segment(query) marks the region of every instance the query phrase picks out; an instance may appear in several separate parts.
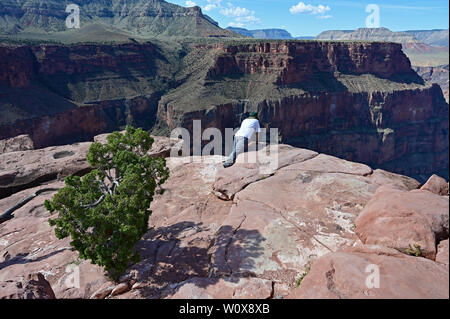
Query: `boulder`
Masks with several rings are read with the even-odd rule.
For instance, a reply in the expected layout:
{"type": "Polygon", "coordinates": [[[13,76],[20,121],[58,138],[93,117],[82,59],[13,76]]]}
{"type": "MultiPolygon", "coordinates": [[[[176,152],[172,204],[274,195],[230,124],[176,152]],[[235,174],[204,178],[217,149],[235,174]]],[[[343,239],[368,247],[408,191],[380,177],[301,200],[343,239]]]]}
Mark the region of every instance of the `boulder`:
{"type": "Polygon", "coordinates": [[[34,148],[33,142],[30,137],[29,135],[22,135],[3,140],[0,140],[0,154],[21,151],[33,150],[34,148]]]}
{"type": "Polygon", "coordinates": [[[435,194],[443,196],[449,196],[449,184],[445,179],[440,177],[436,175],[432,175],[428,180],[421,188],[421,190],[424,190],[429,191],[435,194]]]}
{"type": "Polygon", "coordinates": [[[39,273],[34,273],[28,275],[21,280],[15,281],[10,280],[5,282],[0,282],[0,299],[55,299],[55,295],[49,283],[45,278],[43,274],[39,273]]]}
{"type": "Polygon", "coordinates": [[[341,251],[328,254],[315,261],[311,269],[301,282],[299,287],[293,290],[289,295],[288,299],[364,299],[368,298],[381,299],[449,299],[449,270],[428,259],[408,256],[393,249],[379,246],[365,246],[346,248],[341,251]]]}
{"type": "Polygon", "coordinates": [[[111,291],[111,296],[114,296],[122,294],[130,290],[131,288],[129,284],[127,283],[122,283],[118,285],[111,291]]]}
{"type": "Polygon", "coordinates": [[[3,198],[23,189],[36,186],[42,183],[57,179],[61,179],[71,174],[78,175],[83,175],[90,171],[90,166],[86,160],[86,155],[91,143],[80,143],[71,145],[50,147],[43,149],[0,154],[0,198],[3,198]]]}
{"type": "Polygon", "coordinates": [[[375,195],[365,207],[356,220],[356,232],[361,241],[366,244],[381,245],[397,249],[405,253],[416,254],[432,259],[436,257],[436,243],[443,239],[448,238],[449,232],[449,199],[423,190],[407,191],[388,185],[379,188],[375,195]]]}
{"type": "Polygon", "coordinates": [[[114,290],[116,286],[114,283],[110,282],[106,282],[97,289],[90,297],[90,299],[104,299],[109,295],[110,295],[113,290],[114,290]]]}

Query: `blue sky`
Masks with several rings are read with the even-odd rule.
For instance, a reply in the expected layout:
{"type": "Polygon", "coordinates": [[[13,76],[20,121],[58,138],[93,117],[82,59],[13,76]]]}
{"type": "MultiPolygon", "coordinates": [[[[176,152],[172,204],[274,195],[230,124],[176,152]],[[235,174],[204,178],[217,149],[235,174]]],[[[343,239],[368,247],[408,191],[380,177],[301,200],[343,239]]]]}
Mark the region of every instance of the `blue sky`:
{"type": "MultiPolygon", "coordinates": [[[[224,28],[228,26],[244,27],[249,29],[280,28],[286,29],[294,36],[314,36],[325,30],[351,30],[366,26],[366,20],[369,15],[374,14],[374,11],[366,12],[367,5],[374,4],[379,7],[379,26],[388,28],[394,31],[429,29],[449,29],[449,0],[410,0],[406,1],[400,0],[362,0],[358,1],[346,0],[224,0],[165,0],[186,7],[196,5],[202,7],[203,12],[219,22],[220,26],[224,28]]],[[[372,19],[371,24],[377,21],[372,19]]]]}

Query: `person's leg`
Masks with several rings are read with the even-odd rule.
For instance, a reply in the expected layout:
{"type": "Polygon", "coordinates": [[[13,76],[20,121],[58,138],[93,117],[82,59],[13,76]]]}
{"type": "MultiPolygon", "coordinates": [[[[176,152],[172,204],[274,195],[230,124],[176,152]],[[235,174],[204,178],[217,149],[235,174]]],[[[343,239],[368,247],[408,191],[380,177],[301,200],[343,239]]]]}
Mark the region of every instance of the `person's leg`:
{"type": "Polygon", "coordinates": [[[229,167],[233,165],[234,164],[237,157],[237,139],[235,136],[233,143],[233,149],[232,153],[231,153],[226,161],[223,165],[225,167],[229,167]]]}

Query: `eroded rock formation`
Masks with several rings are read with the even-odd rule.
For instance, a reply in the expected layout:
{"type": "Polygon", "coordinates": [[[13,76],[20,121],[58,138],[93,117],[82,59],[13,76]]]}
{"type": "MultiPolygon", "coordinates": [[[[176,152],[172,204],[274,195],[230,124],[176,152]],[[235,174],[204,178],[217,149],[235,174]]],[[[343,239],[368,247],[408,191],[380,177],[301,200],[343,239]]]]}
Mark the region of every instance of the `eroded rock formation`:
{"type": "Polygon", "coordinates": [[[268,128],[278,128],[282,142],[418,178],[424,183],[432,173],[448,178],[448,108],[439,86],[426,83],[411,68],[408,58],[403,54],[400,44],[388,43],[228,40],[209,40],[204,44],[189,42],[176,43],[168,42],[141,43],[135,42],[109,45],[91,44],[0,47],[1,68],[0,77],[0,139],[29,134],[36,148],[90,140],[95,135],[119,129],[128,124],[166,134],[179,126],[192,130],[192,120],[202,120],[203,129],[215,127],[221,130],[238,127],[247,111],[258,111],[263,125],[268,128]]]}

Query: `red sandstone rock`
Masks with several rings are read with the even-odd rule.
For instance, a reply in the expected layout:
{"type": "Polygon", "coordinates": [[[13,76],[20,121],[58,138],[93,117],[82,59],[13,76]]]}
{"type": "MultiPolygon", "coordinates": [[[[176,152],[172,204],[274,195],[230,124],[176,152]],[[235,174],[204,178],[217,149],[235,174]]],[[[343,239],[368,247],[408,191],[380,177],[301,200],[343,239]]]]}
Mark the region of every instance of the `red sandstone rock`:
{"type": "Polygon", "coordinates": [[[438,246],[436,258],[436,262],[438,262],[444,264],[448,266],[449,264],[449,239],[439,242],[441,243],[438,246]]]}
{"type": "Polygon", "coordinates": [[[436,175],[432,175],[429,179],[421,188],[421,190],[426,190],[438,195],[444,196],[448,196],[449,194],[449,183],[444,179],[436,175]]]}
{"type": "Polygon", "coordinates": [[[131,288],[129,284],[127,283],[122,283],[118,285],[111,291],[111,296],[114,296],[122,294],[130,290],[131,288]]]}
{"type": "Polygon", "coordinates": [[[115,284],[111,282],[106,282],[97,290],[90,296],[90,299],[104,299],[109,295],[111,294],[115,287],[115,284]]]}
{"type": "Polygon", "coordinates": [[[268,280],[253,278],[234,278],[194,278],[177,285],[174,293],[169,293],[168,299],[269,299],[272,295],[272,282],[268,280]]]}
{"type": "Polygon", "coordinates": [[[34,149],[33,142],[29,136],[30,135],[21,135],[19,136],[4,140],[0,140],[0,154],[19,151],[23,151],[32,150],[34,149]]]}
{"type": "Polygon", "coordinates": [[[301,282],[300,287],[293,290],[287,298],[302,299],[360,299],[364,298],[389,299],[449,299],[449,273],[447,269],[432,261],[424,258],[407,256],[392,249],[375,246],[358,247],[348,248],[342,251],[326,255],[317,260],[312,266],[311,270],[301,282]],[[379,289],[376,285],[376,281],[368,276],[375,274],[374,265],[379,271],[379,289]]]}
{"type": "Polygon", "coordinates": [[[55,299],[55,295],[49,283],[41,273],[34,273],[26,276],[23,280],[17,281],[9,281],[0,283],[0,299],[55,299]]]}
{"type": "Polygon", "coordinates": [[[294,148],[286,145],[279,145],[274,153],[264,157],[261,155],[266,149],[257,152],[257,156],[252,156],[248,153],[239,155],[234,166],[226,169],[222,168],[219,169],[213,188],[216,195],[221,198],[227,200],[232,200],[235,194],[242,190],[248,185],[252,183],[266,178],[281,168],[292,164],[308,160],[318,155],[316,152],[294,148]],[[275,168],[270,168],[270,160],[278,162],[275,168]]]}
{"type": "MultiPolygon", "coordinates": [[[[55,192],[44,193],[17,210],[14,218],[0,225],[0,282],[38,271],[44,273],[58,298],[181,298],[187,296],[199,298],[257,298],[284,297],[294,292],[297,279],[312,264],[319,263],[320,257],[339,250],[358,241],[354,228],[355,220],[382,184],[393,184],[399,192],[409,194],[408,190],[416,188],[420,184],[412,179],[378,170],[373,171],[367,166],[308,151],[280,145],[280,167],[262,180],[249,180],[245,188],[239,179],[222,184],[235,193],[233,201],[223,201],[216,196],[213,189],[219,179],[227,177],[221,169],[223,157],[187,158],[169,158],[166,163],[170,169],[170,177],[164,185],[165,193],[156,195],[152,205],[148,231],[135,247],[143,259],[128,269],[123,278],[133,289],[114,296],[110,294],[117,286],[105,277],[102,269],[85,261],[79,261],[77,255],[69,246],[70,239],[57,240],[47,221],[50,216],[43,206],[44,200],[50,198],[55,192]],[[67,271],[67,265],[80,266],[80,288],[67,286],[73,272],[67,271]]],[[[439,263],[440,272],[435,271],[434,262],[423,264],[423,258],[408,259],[422,271],[435,273],[424,275],[428,279],[440,276],[435,291],[420,291],[416,294],[430,298],[442,295],[446,269],[439,263]]],[[[17,193],[0,201],[0,212],[4,210],[44,185],[17,193]]],[[[403,258],[411,258],[388,248],[393,259],[383,260],[389,269],[401,266],[403,258]]],[[[237,163],[234,168],[249,179],[256,168],[237,163]]],[[[407,267],[408,276],[399,278],[403,288],[414,272],[407,267]]],[[[410,295],[407,289],[393,293],[374,297],[410,295]]],[[[424,191],[413,191],[427,195],[426,203],[431,195],[444,200],[447,198],[424,191]]],[[[62,188],[63,182],[54,182],[44,187],[62,188]]],[[[373,253],[365,251],[361,259],[372,258],[373,253]]]]}
{"type": "MultiPolygon", "coordinates": [[[[0,154],[0,198],[27,187],[32,187],[39,183],[46,182],[56,179],[62,179],[69,175],[84,175],[92,169],[86,159],[86,155],[92,143],[87,142],[70,145],[50,147],[43,149],[0,154]]],[[[182,140],[163,137],[153,137],[155,141],[148,155],[154,157],[169,157],[172,150],[176,154],[182,147],[182,140]]],[[[105,143],[108,133],[95,137],[95,141],[105,143]]]]}
{"type": "Polygon", "coordinates": [[[409,249],[415,250],[415,245],[419,245],[422,255],[433,260],[436,255],[436,242],[440,239],[449,237],[449,199],[423,190],[415,190],[408,192],[389,186],[383,186],[378,189],[375,195],[365,207],[356,220],[356,232],[363,243],[368,244],[381,245],[398,249],[405,252],[409,249]]]}
{"type": "MultiPolygon", "coordinates": [[[[6,281],[12,278],[22,277],[26,274],[39,272],[45,275],[46,279],[51,285],[57,298],[87,298],[104,283],[108,280],[103,274],[101,267],[93,265],[88,261],[79,261],[78,253],[72,250],[69,238],[62,240],[56,238],[53,228],[48,224],[48,220],[51,216],[44,206],[44,201],[50,198],[57,192],[53,191],[41,194],[14,212],[14,218],[0,225],[0,281],[6,281]],[[73,278],[79,274],[79,288],[73,278]]],[[[44,188],[60,188],[64,186],[64,182],[52,182],[54,183],[22,191],[0,201],[0,212],[4,211],[30,194],[44,188]]]]}
{"type": "Polygon", "coordinates": [[[16,189],[20,190],[35,183],[40,183],[50,181],[59,178],[63,178],[71,174],[77,174],[82,175],[90,171],[90,166],[86,160],[86,155],[91,143],[81,143],[72,145],[52,147],[43,149],[0,154],[0,199],[3,193],[7,195],[12,193],[16,189]]]}

